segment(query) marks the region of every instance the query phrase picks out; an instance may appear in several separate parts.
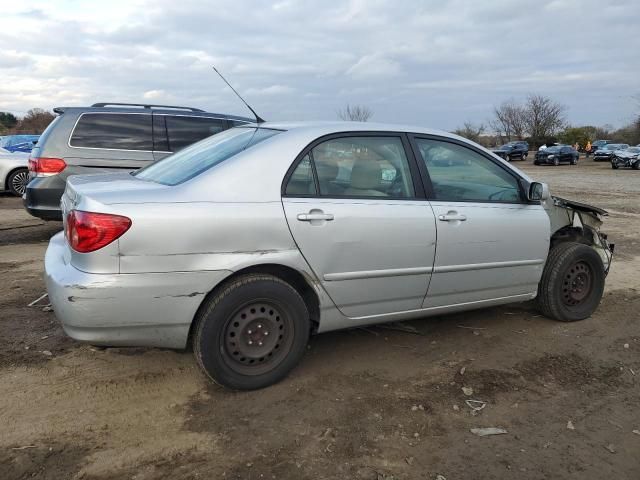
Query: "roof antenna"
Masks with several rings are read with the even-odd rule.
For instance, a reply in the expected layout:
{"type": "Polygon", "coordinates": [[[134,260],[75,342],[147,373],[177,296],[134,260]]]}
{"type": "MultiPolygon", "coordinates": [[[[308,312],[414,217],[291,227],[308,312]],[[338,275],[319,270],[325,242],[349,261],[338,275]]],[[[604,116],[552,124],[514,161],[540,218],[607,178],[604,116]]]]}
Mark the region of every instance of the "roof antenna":
{"type": "Polygon", "coordinates": [[[265,120],[260,117],[254,110],[240,95],[229,83],[222,74],[218,71],[216,67],[212,65],[212,68],[240,99],[253,114],[255,116],[257,125],[258,124],[265,123],[265,120]]]}

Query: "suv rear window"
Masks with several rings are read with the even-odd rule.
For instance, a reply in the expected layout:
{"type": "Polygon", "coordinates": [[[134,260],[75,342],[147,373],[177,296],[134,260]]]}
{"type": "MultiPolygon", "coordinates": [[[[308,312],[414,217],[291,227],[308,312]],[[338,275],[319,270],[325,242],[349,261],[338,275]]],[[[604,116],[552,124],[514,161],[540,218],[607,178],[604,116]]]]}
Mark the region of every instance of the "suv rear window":
{"type": "Polygon", "coordinates": [[[216,135],[205,139],[146,167],[133,173],[138,178],[172,186],[186,181],[194,177],[250,147],[281,132],[277,130],[261,128],[244,128],[240,127],[227,130],[216,135]]]}
{"type": "Polygon", "coordinates": [[[69,144],[73,147],[132,150],[149,151],[153,149],[151,114],[119,113],[84,113],[80,117],[72,133],[69,144]]]}
{"type": "Polygon", "coordinates": [[[225,122],[219,119],[202,117],[176,116],[166,115],[166,126],[169,142],[169,150],[175,152],[202,139],[225,130],[225,122]]]}

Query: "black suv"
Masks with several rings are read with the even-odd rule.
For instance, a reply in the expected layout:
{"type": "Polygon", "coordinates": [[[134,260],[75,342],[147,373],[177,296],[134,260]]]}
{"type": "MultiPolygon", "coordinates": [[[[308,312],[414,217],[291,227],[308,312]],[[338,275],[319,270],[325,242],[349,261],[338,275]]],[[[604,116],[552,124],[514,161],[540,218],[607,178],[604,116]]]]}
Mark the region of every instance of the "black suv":
{"type": "Polygon", "coordinates": [[[66,179],[69,175],[109,172],[138,169],[145,166],[204,138],[237,125],[254,122],[249,118],[206,112],[196,108],[159,105],[111,103],[97,103],[89,107],[61,107],[53,109],[58,115],[41,136],[37,145],[32,151],[29,162],[30,180],[23,198],[25,208],[31,215],[47,220],[61,220],[60,202],[66,183],[66,179]]]}
{"type": "Polygon", "coordinates": [[[529,146],[527,142],[523,141],[513,141],[499,147],[492,149],[492,152],[504,159],[508,161],[517,160],[525,160],[528,155],[528,150],[529,146]]]}

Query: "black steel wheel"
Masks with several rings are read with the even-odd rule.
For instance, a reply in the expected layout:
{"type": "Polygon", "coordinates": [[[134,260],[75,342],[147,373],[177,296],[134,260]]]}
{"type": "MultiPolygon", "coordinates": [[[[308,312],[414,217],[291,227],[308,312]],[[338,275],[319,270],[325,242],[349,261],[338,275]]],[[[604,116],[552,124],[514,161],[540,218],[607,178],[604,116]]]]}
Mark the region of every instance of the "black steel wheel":
{"type": "Polygon", "coordinates": [[[250,274],[234,278],[218,292],[209,296],[202,305],[196,317],[193,338],[194,353],[198,363],[205,373],[215,382],[233,389],[250,390],[266,387],[279,381],[291,371],[303,356],[310,331],[310,321],[308,309],[300,294],[289,284],[274,276],[261,274],[250,274]]]}
{"type": "Polygon", "coordinates": [[[26,189],[29,179],[28,169],[25,168],[16,170],[10,173],[7,179],[7,185],[8,189],[13,195],[17,196],[21,196],[25,193],[26,189]]]}
{"type": "Polygon", "coordinates": [[[605,276],[604,266],[601,257],[594,248],[580,243],[566,242],[554,246],[549,253],[538,288],[537,304],[544,315],[550,318],[562,321],[575,321],[589,317],[598,307],[604,290],[605,276]]]}
{"type": "Polygon", "coordinates": [[[293,320],[289,315],[284,314],[276,304],[269,302],[248,302],[235,313],[229,320],[226,325],[224,337],[220,339],[220,346],[224,359],[232,370],[245,375],[259,375],[269,371],[276,364],[280,363],[290,349],[293,338],[292,333],[294,329],[293,320]]]}

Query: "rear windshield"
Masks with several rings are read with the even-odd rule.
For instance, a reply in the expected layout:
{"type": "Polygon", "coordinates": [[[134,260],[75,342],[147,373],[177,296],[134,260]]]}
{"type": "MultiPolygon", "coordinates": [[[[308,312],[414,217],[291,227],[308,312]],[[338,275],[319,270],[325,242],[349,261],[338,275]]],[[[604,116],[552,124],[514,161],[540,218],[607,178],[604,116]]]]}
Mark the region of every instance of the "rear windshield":
{"type": "Polygon", "coordinates": [[[252,146],[281,132],[277,130],[258,128],[240,128],[231,129],[209,137],[157,162],[150,165],[134,173],[138,178],[172,186],[182,183],[196,176],[252,146]]]}

